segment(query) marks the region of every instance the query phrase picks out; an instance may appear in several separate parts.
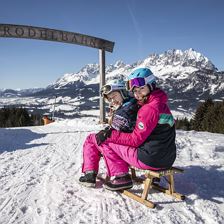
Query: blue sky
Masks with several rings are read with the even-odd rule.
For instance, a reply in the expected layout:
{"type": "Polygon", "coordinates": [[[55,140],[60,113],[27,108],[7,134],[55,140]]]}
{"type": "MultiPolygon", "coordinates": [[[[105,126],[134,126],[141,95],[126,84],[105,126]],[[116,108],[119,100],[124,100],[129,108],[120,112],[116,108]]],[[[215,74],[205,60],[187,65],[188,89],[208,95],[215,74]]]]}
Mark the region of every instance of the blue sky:
{"type": "MultiPolygon", "coordinates": [[[[0,23],[28,25],[57,29],[85,34],[102,38],[115,42],[114,53],[106,53],[106,63],[109,64],[121,59],[126,63],[132,63],[145,58],[152,53],[162,53],[167,50],[172,49],[180,49],[184,50],[192,48],[208,57],[215,65],[220,70],[224,70],[224,1],[220,0],[105,0],[14,0],[0,0],[0,23]]],[[[0,38],[0,88],[22,88],[45,87],[66,73],[76,72],[88,63],[98,63],[98,49],[76,45],[54,42],[36,40],[22,39],[0,38]]]]}

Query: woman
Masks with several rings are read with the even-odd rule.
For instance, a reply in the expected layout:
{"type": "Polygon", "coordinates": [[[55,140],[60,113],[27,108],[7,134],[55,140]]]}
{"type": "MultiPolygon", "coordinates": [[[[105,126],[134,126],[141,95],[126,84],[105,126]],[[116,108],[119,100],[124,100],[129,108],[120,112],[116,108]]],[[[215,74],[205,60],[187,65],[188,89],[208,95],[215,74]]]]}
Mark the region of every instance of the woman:
{"type": "Polygon", "coordinates": [[[138,102],[141,107],[138,111],[135,129],[130,133],[125,133],[115,130],[109,131],[105,134],[105,138],[97,142],[99,150],[103,153],[107,166],[108,174],[111,178],[108,182],[104,184],[104,187],[110,190],[118,190],[131,188],[133,185],[131,177],[128,173],[129,165],[142,169],[158,170],[170,168],[174,162],[176,157],[175,132],[174,120],[167,103],[167,96],[163,91],[156,87],[156,81],[154,76],[150,69],[144,68],[139,68],[133,72],[128,76],[127,89],[133,93],[138,102]]]}

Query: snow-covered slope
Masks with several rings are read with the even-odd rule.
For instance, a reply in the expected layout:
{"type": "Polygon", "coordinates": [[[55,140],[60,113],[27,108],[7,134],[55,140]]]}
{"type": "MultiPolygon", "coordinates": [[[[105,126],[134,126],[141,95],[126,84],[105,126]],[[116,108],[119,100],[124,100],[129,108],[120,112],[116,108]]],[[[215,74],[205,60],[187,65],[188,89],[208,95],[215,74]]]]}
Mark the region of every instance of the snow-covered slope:
{"type": "MultiPolygon", "coordinates": [[[[185,201],[179,201],[155,191],[148,197],[159,205],[154,209],[150,209],[118,193],[105,190],[99,181],[96,189],[89,189],[79,185],[78,180],[81,174],[82,156],[82,146],[87,134],[99,130],[102,126],[97,124],[97,119],[84,117],[78,119],[61,121],[45,126],[0,129],[0,165],[0,224],[15,224],[23,223],[30,224],[63,224],[95,223],[132,224],[136,223],[147,224],[154,223],[207,224],[220,224],[224,222],[224,191],[223,187],[224,179],[224,135],[199,132],[193,132],[177,131],[177,148],[178,154],[175,165],[184,169],[186,173],[176,176],[176,190],[188,196],[185,201]]],[[[100,174],[105,172],[104,164],[101,160],[100,174]]],[[[97,115],[98,111],[89,111],[93,115],[97,115]]],[[[141,186],[135,186],[136,191],[141,186]]]]}

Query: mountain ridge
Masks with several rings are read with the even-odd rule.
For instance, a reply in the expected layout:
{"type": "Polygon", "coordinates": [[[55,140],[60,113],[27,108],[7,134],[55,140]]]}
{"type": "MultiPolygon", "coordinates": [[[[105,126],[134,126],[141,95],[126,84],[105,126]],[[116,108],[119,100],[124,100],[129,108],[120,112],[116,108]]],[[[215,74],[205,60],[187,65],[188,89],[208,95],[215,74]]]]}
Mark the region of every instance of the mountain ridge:
{"type": "MultiPolygon", "coordinates": [[[[135,69],[141,67],[146,67],[150,68],[157,78],[157,85],[166,91],[169,97],[169,102],[171,109],[193,113],[197,107],[198,103],[208,98],[219,100],[224,100],[224,71],[219,71],[211,61],[200,53],[191,48],[184,51],[175,49],[167,51],[161,54],[152,54],[143,60],[140,60],[132,64],[125,64],[121,59],[112,64],[106,66],[106,81],[111,79],[120,78],[127,79],[127,76],[135,69]]],[[[45,111],[50,110],[44,105],[49,105],[53,103],[53,99],[57,96],[57,103],[71,105],[69,110],[61,107],[60,112],[74,114],[74,104],[77,111],[82,110],[88,110],[92,108],[99,108],[99,64],[87,64],[79,71],[75,73],[67,73],[45,88],[38,91],[25,91],[7,90],[5,93],[0,91],[0,98],[3,105],[20,105],[28,107],[38,108],[45,111]],[[25,97],[31,97],[27,101],[22,99],[25,97]],[[15,100],[11,100],[14,96],[15,100]],[[38,107],[39,104],[43,105],[38,107]]]]}
{"type": "MultiPolygon", "coordinates": [[[[138,67],[149,67],[154,73],[158,78],[162,78],[167,72],[166,70],[175,70],[175,69],[179,72],[186,72],[186,70],[192,72],[198,70],[206,70],[210,71],[217,72],[218,70],[212,62],[206,57],[190,48],[190,49],[184,51],[180,50],[172,49],[174,50],[169,50],[161,54],[152,54],[148,56],[148,57],[141,61],[136,62],[130,65],[125,63],[121,60],[116,61],[115,64],[111,64],[106,66],[106,79],[111,79],[119,77],[125,77],[134,69],[138,67]]],[[[78,80],[84,81],[86,84],[99,82],[99,64],[86,64],[78,73],[65,74],[54,83],[48,86],[47,88],[55,85],[58,86],[64,86],[65,82],[63,81],[66,80],[68,84],[70,82],[74,82],[78,80]]]]}

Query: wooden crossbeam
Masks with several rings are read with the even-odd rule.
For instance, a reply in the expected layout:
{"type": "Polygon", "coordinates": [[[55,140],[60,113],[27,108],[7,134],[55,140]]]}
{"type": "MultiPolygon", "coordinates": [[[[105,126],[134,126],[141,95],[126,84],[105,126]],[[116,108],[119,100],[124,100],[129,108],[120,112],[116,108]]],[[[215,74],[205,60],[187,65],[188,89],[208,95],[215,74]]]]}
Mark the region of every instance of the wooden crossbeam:
{"type": "Polygon", "coordinates": [[[150,208],[155,208],[156,204],[155,204],[152,202],[148,200],[144,199],[141,197],[127,190],[125,190],[121,193],[129,197],[130,198],[131,198],[150,208]]]}
{"type": "Polygon", "coordinates": [[[158,177],[158,178],[163,176],[167,176],[171,174],[179,173],[183,173],[184,171],[184,170],[174,167],[171,168],[167,170],[155,171],[148,170],[146,171],[147,175],[153,176],[154,177],[158,177]]]}

